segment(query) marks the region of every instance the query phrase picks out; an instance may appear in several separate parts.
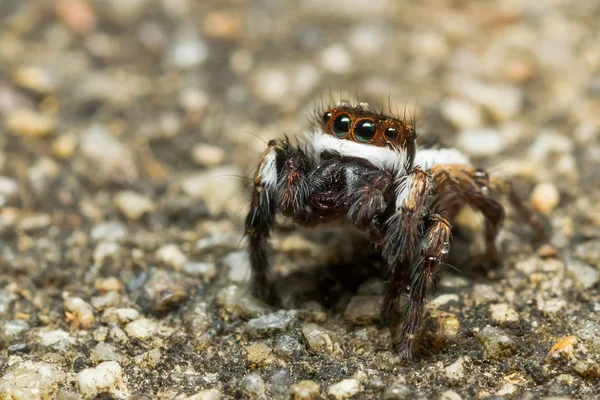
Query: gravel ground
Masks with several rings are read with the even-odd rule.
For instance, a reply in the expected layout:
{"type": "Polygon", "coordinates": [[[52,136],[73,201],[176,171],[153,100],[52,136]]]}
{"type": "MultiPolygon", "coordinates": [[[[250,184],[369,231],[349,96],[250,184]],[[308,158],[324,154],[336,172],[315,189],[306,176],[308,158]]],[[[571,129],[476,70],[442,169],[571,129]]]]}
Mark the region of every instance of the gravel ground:
{"type": "Polygon", "coordinates": [[[600,3],[588,0],[455,2],[434,0],[416,2],[384,0],[224,0],[1,0],[0,11],[0,398],[271,399],[338,399],[597,398],[600,385],[600,3]],[[547,218],[552,232],[546,243],[534,243],[530,229],[517,221],[511,209],[499,245],[505,262],[497,269],[476,268],[463,256],[482,253],[481,222],[474,214],[464,214],[455,240],[452,267],[444,268],[439,289],[430,298],[421,351],[412,363],[401,363],[391,349],[389,331],[377,329],[377,309],[382,289],[376,257],[363,251],[362,239],[330,230],[299,230],[283,219],[273,241],[278,287],[285,309],[275,309],[249,297],[246,285],[249,275],[242,234],[250,174],[269,138],[300,134],[309,127],[306,113],[330,94],[407,108],[417,115],[421,138],[459,147],[492,172],[513,180],[519,193],[547,218]]]}

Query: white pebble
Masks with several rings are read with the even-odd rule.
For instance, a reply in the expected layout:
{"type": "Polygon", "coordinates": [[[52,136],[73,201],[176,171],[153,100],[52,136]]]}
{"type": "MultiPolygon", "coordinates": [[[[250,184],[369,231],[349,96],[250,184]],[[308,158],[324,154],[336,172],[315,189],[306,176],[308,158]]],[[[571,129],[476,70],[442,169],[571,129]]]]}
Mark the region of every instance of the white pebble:
{"type": "Polygon", "coordinates": [[[153,201],[149,198],[133,191],[121,191],[115,195],[114,200],[115,204],[121,213],[130,220],[137,220],[154,209],[155,206],[153,201]]]}
{"type": "Polygon", "coordinates": [[[118,362],[112,361],[108,361],[100,364],[95,368],[89,368],[83,370],[77,374],[76,379],[80,390],[83,395],[87,397],[93,397],[102,392],[109,392],[116,395],[121,395],[119,388],[122,378],[122,369],[118,362]]]}
{"type": "Polygon", "coordinates": [[[213,167],[222,164],[225,158],[225,151],[219,147],[205,144],[198,144],[193,147],[191,153],[193,161],[200,166],[209,167],[213,167]]]}
{"type": "Polygon", "coordinates": [[[150,338],[158,329],[158,328],[155,322],[149,319],[145,318],[141,318],[129,323],[125,327],[125,331],[129,337],[140,339],[144,340],[150,338]]]}
{"type": "Polygon", "coordinates": [[[548,182],[544,182],[536,185],[531,195],[531,202],[534,208],[541,213],[545,215],[549,215],[555,208],[559,204],[560,200],[560,194],[557,187],[552,183],[548,182]]]}
{"type": "Polygon", "coordinates": [[[68,319],[70,321],[72,329],[78,329],[80,328],[86,330],[92,326],[94,322],[94,315],[92,306],[80,298],[77,297],[73,298],[67,298],[64,303],[65,309],[69,312],[68,319]]]}
{"type": "Polygon", "coordinates": [[[41,344],[45,346],[49,346],[54,344],[63,339],[67,340],[72,343],[76,341],[72,338],[71,338],[68,332],[61,330],[53,330],[51,331],[40,332],[39,334],[41,338],[41,344]]]}
{"type": "Polygon", "coordinates": [[[458,138],[458,145],[461,149],[474,156],[489,156],[497,154],[503,150],[506,144],[505,141],[499,131],[493,129],[481,128],[476,129],[469,129],[462,132],[461,133],[458,138]]]}
{"type": "Polygon", "coordinates": [[[337,44],[328,47],[322,51],[321,56],[321,65],[327,70],[333,73],[337,73],[339,74],[348,72],[352,66],[352,59],[350,53],[341,45],[337,44]]]}
{"type": "Polygon", "coordinates": [[[494,304],[490,305],[490,309],[491,319],[497,322],[502,323],[515,323],[519,322],[519,316],[516,311],[512,308],[506,303],[501,303],[499,304],[494,304]]]}
{"type": "Polygon", "coordinates": [[[203,42],[196,40],[184,40],[175,44],[172,54],[172,59],[175,66],[182,69],[188,69],[196,67],[204,62],[208,56],[208,48],[203,42]]]}
{"type": "Polygon", "coordinates": [[[457,129],[462,130],[476,128],[480,127],[483,122],[483,117],[479,108],[475,105],[469,102],[457,99],[449,98],[442,102],[440,106],[441,112],[444,118],[452,124],[457,129]]]}
{"type": "Polygon", "coordinates": [[[156,255],[157,259],[166,264],[176,269],[180,269],[188,260],[187,258],[179,248],[176,244],[168,244],[163,246],[157,250],[156,255]]]}
{"type": "Polygon", "coordinates": [[[446,367],[443,371],[443,375],[447,383],[451,385],[455,385],[460,383],[464,381],[465,375],[465,358],[461,356],[458,360],[446,367]]]}
{"type": "Polygon", "coordinates": [[[337,399],[346,399],[351,397],[357,394],[360,390],[360,384],[358,380],[354,379],[346,379],[329,387],[328,392],[328,396],[337,399]]]}

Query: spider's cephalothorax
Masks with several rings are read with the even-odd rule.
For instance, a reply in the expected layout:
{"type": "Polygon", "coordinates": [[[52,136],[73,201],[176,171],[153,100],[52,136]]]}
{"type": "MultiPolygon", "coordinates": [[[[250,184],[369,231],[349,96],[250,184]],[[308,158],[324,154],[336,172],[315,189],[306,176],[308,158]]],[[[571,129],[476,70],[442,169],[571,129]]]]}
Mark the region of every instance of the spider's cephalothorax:
{"type": "Polygon", "coordinates": [[[470,205],[485,216],[487,256],[494,262],[498,257],[494,243],[504,216],[503,208],[496,197],[506,194],[519,213],[536,229],[541,229],[534,217],[522,204],[509,183],[488,175],[484,170],[473,167],[463,154],[453,149],[417,149],[415,128],[402,119],[371,111],[364,103],[354,106],[341,102],[334,107],[318,112],[314,131],[307,134],[305,144],[292,146],[286,138],[271,140],[257,168],[246,226],[252,270],[252,288],[255,295],[266,300],[269,296],[267,243],[277,211],[304,226],[337,220],[345,220],[363,230],[370,241],[380,248],[387,266],[388,288],[381,307],[380,320],[386,325],[401,298],[401,321],[394,339],[394,345],[402,359],[411,358],[417,332],[420,326],[426,294],[435,284],[440,265],[449,248],[451,236],[451,221],[465,205],[470,205]]]}

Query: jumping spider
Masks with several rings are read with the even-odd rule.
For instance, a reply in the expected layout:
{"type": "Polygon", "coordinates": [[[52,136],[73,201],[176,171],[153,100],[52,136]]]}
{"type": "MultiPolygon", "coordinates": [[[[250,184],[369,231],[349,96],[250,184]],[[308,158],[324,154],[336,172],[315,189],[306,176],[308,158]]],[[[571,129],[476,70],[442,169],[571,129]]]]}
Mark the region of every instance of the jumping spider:
{"type": "Polygon", "coordinates": [[[245,223],[252,271],[252,292],[259,298],[270,299],[270,288],[267,276],[270,270],[267,249],[268,241],[277,210],[304,226],[345,220],[364,231],[367,237],[380,250],[386,265],[387,290],[380,311],[381,324],[387,326],[399,300],[401,321],[392,342],[401,359],[412,358],[416,336],[421,323],[426,295],[436,283],[440,265],[449,249],[451,237],[451,222],[466,204],[482,213],[485,218],[485,233],[487,256],[491,261],[498,261],[495,240],[504,217],[504,209],[497,199],[499,195],[506,195],[521,217],[538,231],[542,228],[533,215],[519,200],[510,183],[489,175],[485,170],[472,166],[466,156],[454,149],[417,149],[415,128],[403,119],[370,110],[364,102],[356,106],[343,102],[316,114],[315,131],[308,135],[304,147],[291,145],[287,138],[270,140],[256,171],[250,207],[245,223]]]}

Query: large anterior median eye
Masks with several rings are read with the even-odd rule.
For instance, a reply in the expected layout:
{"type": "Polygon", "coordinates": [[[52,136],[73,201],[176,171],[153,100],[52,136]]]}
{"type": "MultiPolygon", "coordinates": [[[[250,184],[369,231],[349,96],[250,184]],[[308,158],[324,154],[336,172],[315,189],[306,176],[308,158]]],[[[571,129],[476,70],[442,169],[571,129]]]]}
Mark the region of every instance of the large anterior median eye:
{"type": "Polygon", "coordinates": [[[351,120],[350,116],[346,114],[341,114],[334,120],[333,125],[333,132],[336,136],[341,137],[345,136],[349,132],[350,128],[351,120]]]}
{"type": "Polygon", "coordinates": [[[357,140],[364,143],[368,142],[374,138],[376,131],[376,125],[374,121],[370,120],[360,120],[355,126],[354,130],[354,134],[357,140]]]}

